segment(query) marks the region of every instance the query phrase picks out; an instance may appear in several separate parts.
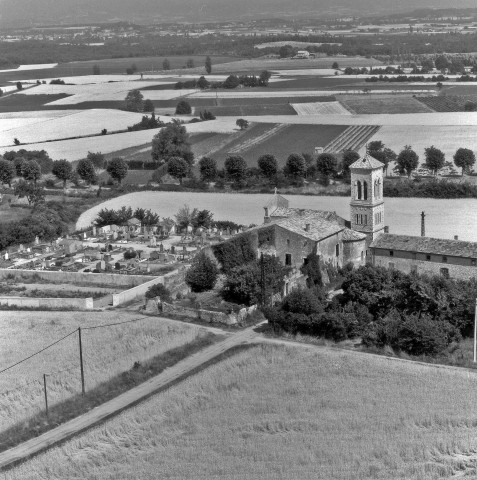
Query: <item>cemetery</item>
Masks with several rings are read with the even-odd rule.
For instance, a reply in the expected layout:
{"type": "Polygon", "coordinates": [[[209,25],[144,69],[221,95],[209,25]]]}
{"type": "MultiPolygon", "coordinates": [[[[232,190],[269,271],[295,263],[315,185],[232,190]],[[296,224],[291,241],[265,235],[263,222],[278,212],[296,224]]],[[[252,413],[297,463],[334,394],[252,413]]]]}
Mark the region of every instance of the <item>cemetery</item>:
{"type": "Polygon", "coordinates": [[[175,293],[187,294],[190,290],[184,281],[184,273],[194,256],[201,250],[235,235],[239,231],[198,228],[193,233],[192,228],[186,229],[181,235],[177,234],[175,225],[162,223],[147,227],[133,217],[124,226],[110,225],[90,228],[51,242],[42,242],[37,236],[33,244],[13,247],[3,252],[0,264],[0,308],[63,309],[88,310],[110,306],[119,306],[143,297],[148,288],[158,283],[164,284],[175,293]]]}

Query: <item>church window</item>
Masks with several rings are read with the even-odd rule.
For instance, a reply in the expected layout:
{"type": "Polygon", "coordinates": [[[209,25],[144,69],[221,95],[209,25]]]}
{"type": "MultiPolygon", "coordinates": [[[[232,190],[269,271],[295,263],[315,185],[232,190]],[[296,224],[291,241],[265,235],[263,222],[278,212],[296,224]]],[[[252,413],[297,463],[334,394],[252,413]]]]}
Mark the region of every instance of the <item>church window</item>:
{"type": "Polygon", "coordinates": [[[361,200],[362,196],[362,189],[361,182],[359,181],[357,181],[357,199],[361,200]]]}
{"type": "Polygon", "coordinates": [[[445,278],[449,278],[449,269],[447,268],[441,268],[440,271],[441,276],[443,276],[445,278]]]}
{"type": "Polygon", "coordinates": [[[291,240],[287,239],[287,244],[288,248],[290,245],[290,241],[291,240]]]}
{"type": "Polygon", "coordinates": [[[287,266],[291,266],[292,264],[292,258],[291,254],[286,254],[285,257],[285,265],[287,266]]]}
{"type": "Polygon", "coordinates": [[[363,222],[363,216],[364,215],[360,214],[360,223],[362,226],[363,222]]]}
{"type": "Polygon", "coordinates": [[[431,255],[426,255],[426,260],[429,261],[431,260],[431,255]]]}
{"type": "Polygon", "coordinates": [[[389,253],[390,256],[394,256],[394,251],[392,250],[390,250],[389,253]]]}
{"type": "Polygon", "coordinates": [[[364,259],[364,251],[361,251],[361,261],[365,260],[364,259]]]}
{"type": "Polygon", "coordinates": [[[339,257],[340,253],[340,246],[341,245],[337,244],[335,249],[336,251],[336,256],[339,257]]]}
{"type": "Polygon", "coordinates": [[[367,189],[368,190],[367,182],[365,180],[363,183],[363,194],[364,200],[367,200],[368,193],[367,189]]]}
{"type": "Polygon", "coordinates": [[[359,224],[359,216],[360,215],[356,214],[356,224],[359,224]]]}
{"type": "Polygon", "coordinates": [[[442,262],[445,263],[449,262],[448,261],[448,260],[447,256],[443,256],[442,258],[442,262]]]}

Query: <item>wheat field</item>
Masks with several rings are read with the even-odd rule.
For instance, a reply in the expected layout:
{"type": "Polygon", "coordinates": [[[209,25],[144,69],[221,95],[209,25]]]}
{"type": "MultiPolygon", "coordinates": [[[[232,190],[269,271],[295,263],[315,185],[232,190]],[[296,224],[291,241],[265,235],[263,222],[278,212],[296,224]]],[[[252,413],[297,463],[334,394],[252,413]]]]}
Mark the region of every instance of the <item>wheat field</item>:
{"type": "Polygon", "coordinates": [[[475,408],[477,380],[475,374],[462,370],[440,368],[333,349],[307,349],[296,346],[265,345],[251,348],[205,370],[166,392],[156,396],[96,428],[17,467],[7,474],[7,480],[105,479],[312,479],[316,480],[397,479],[432,480],[449,477],[457,472],[477,475],[477,413],[475,408]]]}
{"type": "MultiPolygon", "coordinates": [[[[0,371],[63,337],[75,329],[139,319],[139,321],[111,327],[82,331],[82,338],[86,388],[90,389],[118,374],[131,369],[135,361],[142,362],[192,341],[204,331],[194,325],[166,322],[157,318],[144,317],[136,313],[120,312],[30,312],[5,312],[0,312],[0,371]]],[[[81,392],[78,333],[75,333],[53,347],[0,375],[0,432],[23,421],[28,417],[44,410],[43,383],[43,374],[47,374],[48,399],[51,406],[81,392]]]]}

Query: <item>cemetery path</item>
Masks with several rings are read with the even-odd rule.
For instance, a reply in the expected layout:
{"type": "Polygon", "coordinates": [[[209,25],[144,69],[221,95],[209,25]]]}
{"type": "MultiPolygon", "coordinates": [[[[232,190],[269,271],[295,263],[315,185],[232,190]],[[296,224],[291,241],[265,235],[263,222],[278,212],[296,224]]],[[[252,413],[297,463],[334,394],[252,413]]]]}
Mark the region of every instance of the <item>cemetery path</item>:
{"type": "Polygon", "coordinates": [[[224,340],[218,342],[188,357],[167,369],[160,374],[86,413],[63,424],[39,436],[0,453],[0,471],[22,461],[78,434],[98,424],[111,417],[184,379],[208,363],[228,350],[240,345],[252,343],[259,334],[254,331],[258,326],[253,326],[227,336],[224,340]]]}

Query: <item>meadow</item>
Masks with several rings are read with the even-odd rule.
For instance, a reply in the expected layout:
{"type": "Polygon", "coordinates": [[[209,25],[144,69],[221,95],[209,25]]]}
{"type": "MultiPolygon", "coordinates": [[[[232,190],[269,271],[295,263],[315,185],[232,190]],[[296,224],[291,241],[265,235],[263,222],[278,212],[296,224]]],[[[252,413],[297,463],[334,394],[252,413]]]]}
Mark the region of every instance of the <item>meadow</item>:
{"type": "MultiPolygon", "coordinates": [[[[63,337],[79,327],[86,328],[94,326],[142,319],[121,325],[82,331],[82,338],[86,389],[89,390],[123,372],[130,370],[135,362],[142,362],[192,341],[202,334],[201,328],[190,325],[165,323],[157,318],[142,317],[138,314],[124,311],[86,313],[82,312],[27,312],[3,311],[2,316],[2,327],[0,331],[0,370],[9,366],[63,337]]],[[[0,375],[0,430],[5,430],[44,410],[43,385],[43,373],[48,374],[48,396],[51,407],[81,392],[79,363],[78,334],[76,333],[35,357],[5,372],[0,375]]]]}
{"type": "Polygon", "coordinates": [[[462,475],[472,479],[477,473],[477,416],[475,412],[475,373],[451,368],[442,368],[328,348],[304,348],[300,346],[264,345],[251,348],[211,366],[167,391],[156,396],[70,441],[30,460],[8,472],[8,480],[49,479],[110,479],[155,478],[160,471],[161,478],[279,479],[348,480],[381,479],[432,480],[462,475]]]}
{"type": "Polygon", "coordinates": [[[429,113],[433,111],[432,109],[410,96],[395,96],[397,95],[387,96],[376,96],[372,98],[366,98],[354,97],[340,98],[341,103],[352,112],[358,114],[392,114],[429,113]]]}
{"type": "Polygon", "coordinates": [[[477,148],[477,140],[475,134],[475,127],[469,126],[445,126],[437,125],[432,127],[426,126],[409,124],[411,125],[387,126],[383,126],[369,141],[381,140],[388,147],[398,153],[406,145],[411,145],[420,158],[420,162],[424,164],[425,158],[425,148],[429,147],[433,145],[444,152],[447,160],[453,161],[453,156],[459,147],[468,148],[475,151],[477,148]]]}
{"type": "MultiPolygon", "coordinates": [[[[138,123],[144,114],[122,111],[97,109],[99,110],[72,111],[68,114],[57,118],[19,118],[14,121],[15,124],[20,123],[20,125],[13,127],[11,120],[0,120],[0,146],[9,146],[13,145],[13,139],[18,138],[23,143],[33,143],[44,142],[50,140],[63,139],[73,137],[100,134],[105,127],[108,131],[127,130],[128,126],[138,123]]],[[[164,120],[171,120],[167,118],[164,120]]]]}

